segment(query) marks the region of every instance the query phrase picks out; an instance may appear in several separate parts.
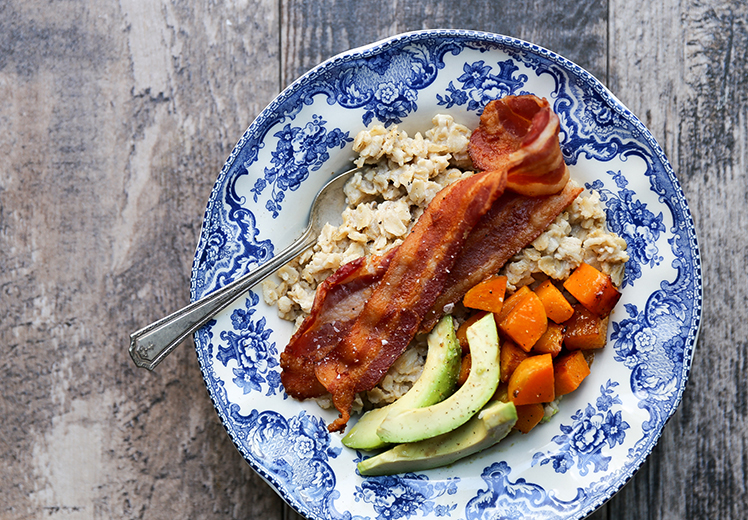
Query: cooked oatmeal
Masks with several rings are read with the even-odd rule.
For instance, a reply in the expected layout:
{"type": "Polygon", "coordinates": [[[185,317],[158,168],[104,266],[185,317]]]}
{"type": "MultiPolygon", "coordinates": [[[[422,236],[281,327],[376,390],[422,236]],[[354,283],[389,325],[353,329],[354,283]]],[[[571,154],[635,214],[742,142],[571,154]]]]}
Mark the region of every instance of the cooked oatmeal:
{"type": "Polygon", "coordinates": [[[433,197],[445,186],[472,174],[464,168],[470,164],[467,150],[471,131],[466,127],[456,123],[451,116],[437,115],[432,120],[433,126],[423,136],[419,133],[412,137],[392,126],[389,130],[379,125],[359,133],[355,139],[353,147],[358,154],[356,165],[370,167],[354,175],[344,188],[349,206],[343,213],[343,223],[339,228],[328,224],[324,227],[315,246],[277,272],[277,280],[269,279],[263,283],[264,300],[270,305],[277,304],[280,317],[299,323],[311,310],[317,285],[340,266],[356,258],[371,254],[380,254],[401,243],[433,197]]]}
{"type": "MultiPolygon", "coordinates": [[[[350,179],[344,188],[348,204],[341,227],[325,225],[316,245],[279,270],[276,276],[263,282],[263,296],[267,305],[277,305],[280,317],[299,324],[311,310],[317,285],[342,265],[361,256],[382,253],[400,244],[431,200],[443,187],[472,174],[468,148],[471,131],[447,115],[436,115],[432,121],[432,127],[422,135],[409,136],[394,125],[388,128],[378,125],[358,133],[352,149],[358,153],[357,166],[368,166],[350,179]]],[[[500,273],[508,277],[508,292],[546,278],[564,279],[584,261],[610,275],[617,287],[621,284],[628,255],[625,240],[606,230],[604,209],[597,194],[585,191],[534,241],[510,260],[500,273]]],[[[391,368],[379,385],[365,394],[365,399],[372,406],[383,405],[393,401],[408,391],[420,374],[426,353],[425,341],[417,339],[391,368]]],[[[321,398],[317,401],[324,407],[331,407],[330,399],[321,398]]],[[[354,407],[360,409],[364,401],[359,399],[354,407]]]]}
{"type": "Polygon", "coordinates": [[[566,279],[574,269],[584,262],[589,264],[609,275],[616,286],[620,287],[623,279],[625,262],[629,259],[625,240],[607,230],[605,211],[597,193],[584,191],[538,238],[512,258],[501,271],[508,279],[507,289],[511,292],[522,286],[531,284],[539,279],[552,278],[556,280],[566,279]]]}

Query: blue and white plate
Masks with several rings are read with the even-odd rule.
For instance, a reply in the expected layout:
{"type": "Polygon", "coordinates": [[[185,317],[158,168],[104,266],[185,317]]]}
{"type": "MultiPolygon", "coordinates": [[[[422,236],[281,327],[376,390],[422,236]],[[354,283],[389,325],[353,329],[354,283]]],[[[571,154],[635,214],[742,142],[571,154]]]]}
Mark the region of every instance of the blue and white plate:
{"type": "Polygon", "coordinates": [[[355,465],[365,454],[342,447],[340,434],[329,435],[325,427],[338,413],[322,410],[313,402],[300,402],[285,395],[280,380],[279,356],[292,332],[292,324],[278,319],[276,309],[265,305],[258,292],[249,293],[195,334],[197,353],[207,388],[230,437],[247,461],[297,511],[310,519],[511,518],[583,518],[616,493],[644,462],[679,403],[688,378],[701,315],[702,281],[699,252],[693,222],[684,196],[665,155],[645,126],[588,72],[553,52],[523,41],[494,34],[452,30],[432,30],[405,34],[336,56],[308,72],[276,98],[248,128],[226,162],[211,193],[193,266],[191,296],[194,301],[267,260],[301,233],[313,197],[333,172],[347,168],[353,156],[352,139],[362,129],[373,123],[397,124],[411,134],[429,128],[433,114],[446,112],[471,129],[477,125],[481,108],[490,100],[510,94],[532,93],[548,99],[560,117],[562,150],[574,178],[599,193],[607,208],[610,229],[626,239],[630,256],[620,301],[612,316],[608,346],[596,356],[592,371],[580,390],[562,399],[559,414],[527,435],[514,432],[497,446],[446,468],[389,477],[361,478],[355,465]]]}

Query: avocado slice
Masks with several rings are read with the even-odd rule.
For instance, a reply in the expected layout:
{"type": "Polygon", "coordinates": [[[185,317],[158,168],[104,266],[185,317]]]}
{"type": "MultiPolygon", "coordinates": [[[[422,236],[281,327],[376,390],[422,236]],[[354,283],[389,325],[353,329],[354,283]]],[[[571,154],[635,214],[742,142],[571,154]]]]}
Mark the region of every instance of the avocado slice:
{"type": "Polygon", "coordinates": [[[445,400],[433,405],[390,412],[378,428],[377,433],[382,440],[389,443],[414,442],[440,435],[453,430],[465,423],[488,402],[498,387],[499,379],[499,345],[496,325],[491,312],[468,328],[467,334],[471,355],[471,370],[465,383],[453,394],[445,400]]]}
{"type": "Polygon", "coordinates": [[[455,334],[452,316],[445,316],[434,328],[428,337],[428,352],[421,375],[408,392],[396,401],[386,406],[368,411],[359,420],[342,440],[343,445],[353,449],[369,450],[381,448],[388,445],[377,434],[377,430],[381,423],[389,413],[396,413],[403,410],[428,406],[440,402],[453,393],[459,373],[461,361],[461,348],[455,334]]]}
{"type": "Polygon", "coordinates": [[[483,450],[499,442],[509,433],[517,420],[516,406],[510,402],[493,401],[466,423],[453,431],[418,442],[398,445],[387,451],[358,463],[357,467],[360,474],[364,476],[373,476],[420,471],[450,464],[458,460],[483,450]]]}

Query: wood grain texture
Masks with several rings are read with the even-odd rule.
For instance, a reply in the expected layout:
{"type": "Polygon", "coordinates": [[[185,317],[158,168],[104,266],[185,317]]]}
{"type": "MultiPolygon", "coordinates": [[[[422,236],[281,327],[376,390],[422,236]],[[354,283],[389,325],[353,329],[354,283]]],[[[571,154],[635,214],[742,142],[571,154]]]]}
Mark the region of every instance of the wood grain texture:
{"type": "Polygon", "coordinates": [[[607,40],[607,4],[601,1],[583,2],[557,2],[538,0],[479,0],[460,3],[444,0],[417,3],[404,1],[378,0],[366,2],[350,2],[346,0],[335,0],[324,2],[312,2],[305,0],[288,0],[281,3],[282,67],[282,81],[286,85],[320,62],[340,52],[404,32],[425,29],[451,28],[488,31],[528,40],[553,50],[576,62],[600,78],[606,78],[607,40]]]}
{"type": "Polygon", "coordinates": [[[226,436],[205,390],[191,342],[187,342],[152,373],[136,369],[127,355],[128,333],[187,303],[190,269],[207,197],[224,160],[249,123],[279,91],[312,66],[341,51],[405,31],[443,27],[493,31],[529,40],[558,52],[596,74],[650,128],[672,162],[694,214],[703,255],[705,290],[703,323],[690,381],[680,408],[665,429],[661,441],[635,478],[592,519],[742,519],[748,509],[746,490],[748,278],[748,128],[748,7],[740,0],[589,1],[543,0],[437,2],[265,0],[248,1],[108,0],[0,1],[0,263],[0,467],[0,519],[196,518],[299,519],[248,466],[226,436]]]}
{"type": "Polygon", "coordinates": [[[0,120],[3,126],[0,160],[0,259],[2,372],[0,518],[163,518],[282,517],[283,504],[237,455],[218,420],[203,385],[193,349],[183,347],[154,374],[134,369],[126,350],[129,332],[187,303],[190,267],[206,199],[226,156],[251,119],[278,91],[277,3],[232,4],[122,1],[118,2],[17,2],[0,4],[0,120]]]}
{"type": "Polygon", "coordinates": [[[635,478],[609,505],[616,518],[636,519],[743,518],[748,510],[746,443],[748,401],[746,391],[748,321],[744,304],[748,299],[748,251],[746,202],[748,197],[748,134],[747,130],[748,70],[746,51],[748,47],[748,7],[743,1],[629,2],[611,2],[611,88],[647,125],[668,154],[690,204],[699,234],[705,284],[703,320],[689,383],[680,407],[664,431],[662,440],[635,478]]]}

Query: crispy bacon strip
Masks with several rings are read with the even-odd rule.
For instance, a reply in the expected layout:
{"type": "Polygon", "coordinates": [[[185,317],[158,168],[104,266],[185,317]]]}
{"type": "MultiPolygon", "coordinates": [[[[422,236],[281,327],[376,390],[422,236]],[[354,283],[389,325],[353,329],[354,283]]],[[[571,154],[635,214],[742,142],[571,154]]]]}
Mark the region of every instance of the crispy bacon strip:
{"type": "MultiPolygon", "coordinates": [[[[435,302],[445,287],[448,271],[461,250],[464,239],[484,209],[478,210],[481,199],[463,195],[460,202],[444,202],[447,194],[465,189],[467,179],[440,192],[436,206],[427,210],[403,245],[395,251],[383,279],[367,274],[372,266],[364,267],[361,261],[334,275],[330,283],[320,285],[312,312],[281,356],[283,369],[282,380],[289,394],[299,398],[321,395],[325,388],[332,393],[334,402],[342,416],[327,428],[337,432],[345,427],[355,393],[374,387],[411,340],[425,318],[432,320],[445,307],[435,302]]],[[[470,152],[476,167],[488,171],[470,178],[474,184],[477,179],[501,174],[515,191],[529,195],[555,193],[566,185],[568,174],[558,143],[559,121],[546,102],[533,96],[512,96],[489,104],[484,110],[480,126],[472,135],[470,152]]],[[[468,255],[462,254],[460,272],[471,272],[476,260],[493,265],[514,246],[518,251],[542,231],[543,227],[538,231],[534,228],[512,246],[506,245],[503,253],[488,255],[486,250],[479,247],[481,240],[470,238],[468,255]]],[[[476,232],[486,240],[487,228],[500,226],[501,211],[498,207],[476,232]]],[[[531,208],[524,213],[526,222],[534,222],[531,208]]],[[[453,300],[455,292],[448,289],[450,301],[458,301],[465,291],[453,300]]],[[[514,196],[498,206],[508,208],[514,196]]],[[[504,262],[487,270],[497,270],[504,262]]]]}
{"type": "Polygon", "coordinates": [[[570,175],[564,162],[558,139],[560,124],[558,117],[551,109],[547,100],[530,95],[510,96],[489,102],[481,115],[479,127],[471,135],[469,153],[475,167],[481,170],[492,170],[507,167],[508,175],[507,188],[521,194],[529,196],[541,196],[559,192],[566,184],[570,175]]]}
{"type": "Polygon", "coordinates": [[[325,357],[339,342],[342,336],[348,332],[387,269],[394,254],[394,249],[381,256],[363,257],[344,264],[318,286],[311,311],[292,337],[280,357],[282,383],[287,394],[298,399],[318,397],[327,393],[325,387],[318,381],[314,371],[315,364],[325,357]]]}
{"type": "Polygon", "coordinates": [[[423,318],[443,289],[447,276],[470,231],[503,192],[506,182],[506,169],[476,174],[449,186],[438,193],[395,253],[387,271],[346,336],[316,367],[317,378],[332,395],[334,404],[341,416],[327,427],[331,431],[343,431],[350,416],[350,409],[356,394],[374,387],[412,340],[423,318]]]}
{"type": "Polygon", "coordinates": [[[473,229],[450,272],[443,291],[437,299],[419,327],[419,333],[429,332],[445,312],[445,308],[459,301],[469,289],[488,276],[497,272],[509,259],[539,236],[562,211],[568,207],[583,189],[569,182],[565,187],[560,193],[543,197],[530,197],[508,192],[496,201],[490,210],[473,229]]]}

